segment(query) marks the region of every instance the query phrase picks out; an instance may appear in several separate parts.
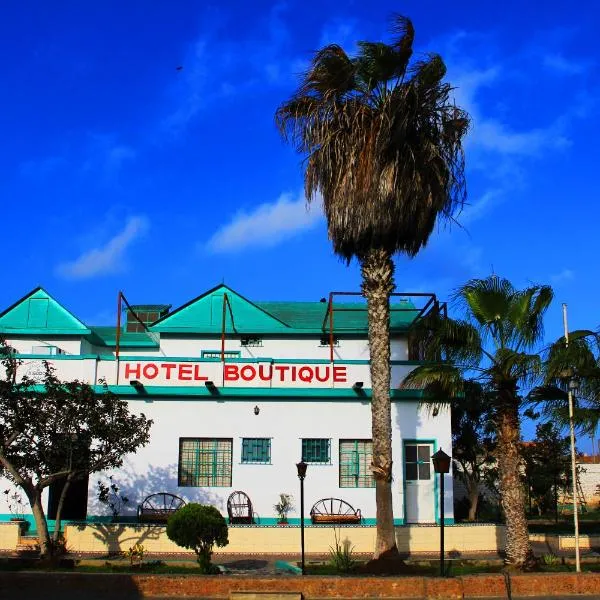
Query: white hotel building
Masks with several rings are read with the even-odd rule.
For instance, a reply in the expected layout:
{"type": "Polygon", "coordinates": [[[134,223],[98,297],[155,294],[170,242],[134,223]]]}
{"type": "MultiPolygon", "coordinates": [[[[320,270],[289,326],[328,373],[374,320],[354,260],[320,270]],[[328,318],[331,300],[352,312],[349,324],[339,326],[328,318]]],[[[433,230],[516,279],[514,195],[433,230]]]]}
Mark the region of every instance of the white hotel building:
{"type": "MultiPolygon", "coordinates": [[[[365,304],[337,293],[319,302],[251,301],[222,284],[172,311],[169,305],[135,305],[124,311],[120,328],[87,326],[41,288],[37,288],[0,314],[0,334],[18,354],[23,372],[35,378],[43,360],[50,360],[62,380],[78,379],[97,386],[105,379],[110,389],[129,402],[131,410],[153,419],[150,444],[127,458],[123,468],[112,473],[95,474],[72,490],[63,516],[68,520],[96,520],[107,512],[97,499],[97,481],[111,475],[129,500],[121,515],[135,521],[137,506],[149,495],[166,491],[188,501],[214,504],[227,517],[227,498],[240,489],[251,499],[255,523],[262,526],[276,523],[275,505],[281,492],[291,494],[299,509],[299,483],[295,465],[301,458],[309,464],[305,485],[305,517],[314,503],[323,498],[340,498],[361,511],[363,525],[375,524],[375,484],[369,469],[371,457],[371,429],[369,355],[365,304]]],[[[418,362],[408,349],[407,331],[416,318],[439,305],[432,295],[395,296],[392,304],[391,323],[393,454],[393,494],[396,524],[439,522],[438,485],[430,457],[439,447],[451,453],[450,415],[446,408],[430,411],[419,408],[420,391],[398,389],[404,377],[418,362]]],[[[452,484],[448,474],[444,504],[445,522],[453,522],[452,484]]],[[[0,494],[0,520],[10,519],[5,494],[0,494]]],[[[51,490],[46,499],[49,517],[53,518],[56,490],[51,490]]],[[[300,512],[290,512],[289,521],[297,524],[300,512]]],[[[0,492],[11,485],[0,477],[0,492]]]]}

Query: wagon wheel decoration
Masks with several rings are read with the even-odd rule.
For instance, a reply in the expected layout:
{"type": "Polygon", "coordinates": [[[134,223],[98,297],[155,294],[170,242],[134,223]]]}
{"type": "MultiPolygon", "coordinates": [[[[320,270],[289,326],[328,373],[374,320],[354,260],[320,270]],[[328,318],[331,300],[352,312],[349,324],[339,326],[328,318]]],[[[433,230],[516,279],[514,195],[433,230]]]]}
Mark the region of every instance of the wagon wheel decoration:
{"type": "Polygon", "coordinates": [[[241,491],[234,491],[229,497],[227,503],[228,510],[230,518],[248,517],[252,517],[252,505],[248,495],[241,491]]]}
{"type": "Polygon", "coordinates": [[[166,513],[174,512],[186,504],[183,499],[173,494],[167,493],[157,493],[159,494],[154,494],[146,498],[144,502],[144,509],[154,512],[159,513],[165,512],[166,513]]]}
{"type": "Polygon", "coordinates": [[[335,498],[327,498],[319,501],[314,505],[311,511],[311,515],[318,515],[329,516],[333,515],[340,516],[347,516],[354,517],[356,513],[352,506],[343,500],[335,498]]]}

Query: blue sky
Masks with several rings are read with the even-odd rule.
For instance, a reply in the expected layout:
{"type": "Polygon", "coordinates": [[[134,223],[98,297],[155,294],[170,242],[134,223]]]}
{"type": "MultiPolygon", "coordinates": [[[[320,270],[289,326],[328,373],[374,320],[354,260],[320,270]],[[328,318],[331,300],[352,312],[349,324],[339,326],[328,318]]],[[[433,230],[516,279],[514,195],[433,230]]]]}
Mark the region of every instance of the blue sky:
{"type": "Polygon", "coordinates": [[[561,334],[561,302],[568,302],[571,327],[599,327],[596,229],[600,220],[598,160],[600,77],[595,27],[600,9],[590,2],[581,4],[512,2],[494,3],[387,2],[289,0],[285,2],[106,1],[101,3],[31,1],[5,5],[0,23],[0,191],[6,276],[0,289],[0,304],[4,308],[40,283],[87,323],[112,324],[117,291],[122,288],[131,302],[180,304],[222,281],[252,299],[318,299],[331,290],[358,290],[361,281],[356,265],[347,267],[332,255],[320,212],[305,212],[300,158],[280,140],[273,121],[274,109],[291,94],[314,49],[335,40],[352,53],[358,39],[386,39],[390,13],[397,11],[412,17],[416,27],[416,52],[437,51],[445,58],[458,103],[471,112],[474,124],[467,143],[469,204],[459,219],[463,227],[437,232],[426,250],[413,260],[398,258],[396,279],[399,291],[434,291],[442,298],[465,279],[497,272],[522,286],[532,282],[553,284],[557,297],[546,324],[548,339],[561,334]]]}

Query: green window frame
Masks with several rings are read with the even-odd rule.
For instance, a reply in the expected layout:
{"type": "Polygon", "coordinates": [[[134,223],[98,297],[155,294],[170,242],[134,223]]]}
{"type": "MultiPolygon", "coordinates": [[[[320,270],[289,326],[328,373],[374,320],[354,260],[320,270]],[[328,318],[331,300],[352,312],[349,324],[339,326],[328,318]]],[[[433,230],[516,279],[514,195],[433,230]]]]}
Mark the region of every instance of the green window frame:
{"type": "Polygon", "coordinates": [[[330,439],[326,438],[302,438],[302,449],[301,453],[302,461],[313,464],[331,464],[330,443],[330,439]]]}
{"type": "Polygon", "coordinates": [[[242,438],[242,451],[241,462],[244,464],[271,464],[271,438],[242,438]]]}
{"type": "MultiPolygon", "coordinates": [[[[220,359],[222,354],[220,350],[201,350],[201,358],[220,359]]],[[[225,358],[241,358],[241,352],[237,351],[227,350],[222,353],[225,358]]]]}
{"type": "Polygon", "coordinates": [[[361,440],[357,439],[351,440],[345,439],[341,439],[339,443],[340,466],[339,475],[339,488],[375,488],[375,479],[370,468],[371,468],[373,448],[372,440],[361,440]]]}
{"type": "Polygon", "coordinates": [[[178,486],[183,487],[232,487],[232,446],[233,440],[229,438],[180,438],[178,474],[178,486]]]}
{"type": "Polygon", "coordinates": [[[432,447],[430,443],[408,442],[404,446],[405,472],[405,481],[416,481],[431,480],[432,476],[431,451],[432,447]]]}

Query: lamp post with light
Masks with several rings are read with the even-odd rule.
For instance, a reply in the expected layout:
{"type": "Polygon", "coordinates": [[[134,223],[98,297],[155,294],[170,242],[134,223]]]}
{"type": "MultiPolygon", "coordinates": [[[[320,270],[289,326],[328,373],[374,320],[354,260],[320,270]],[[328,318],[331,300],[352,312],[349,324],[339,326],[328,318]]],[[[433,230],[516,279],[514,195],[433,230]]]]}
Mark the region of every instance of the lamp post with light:
{"type": "MultiPolygon", "coordinates": [[[[568,391],[568,402],[569,418],[570,440],[572,483],[572,489],[574,512],[575,547],[576,561],[576,573],[581,571],[580,560],[579,528],[578,511],[577,483],[576,448],[574,420],[574,396],[579,387],[579,382],[573,371],[569,368],[568,391]]],[[[567,305],[563,302],[563,321],[565,342],[565,346],[568,350],[569,344],[569,336],[567,316],[567,305]]]]}
{"type": "Polygon", "coordinates": [[[451,457],[448,455],[440,448],[437,452],[433,454],[432,459],[435,473],[440,474],[440,574],[443,578],[445,574],[444,563],[444,475],[450,471],[451,457]]]}
{"type": "Polygon", "coordinates": [[[296,464],[298,477],[300,481],[300,505],[301,521],[300,525],[301,533],[301,567],[302,575],[305,575],[305,554],[304,531],[304,481],[307,470],[307,464],[302,460],[296,464]]]}

